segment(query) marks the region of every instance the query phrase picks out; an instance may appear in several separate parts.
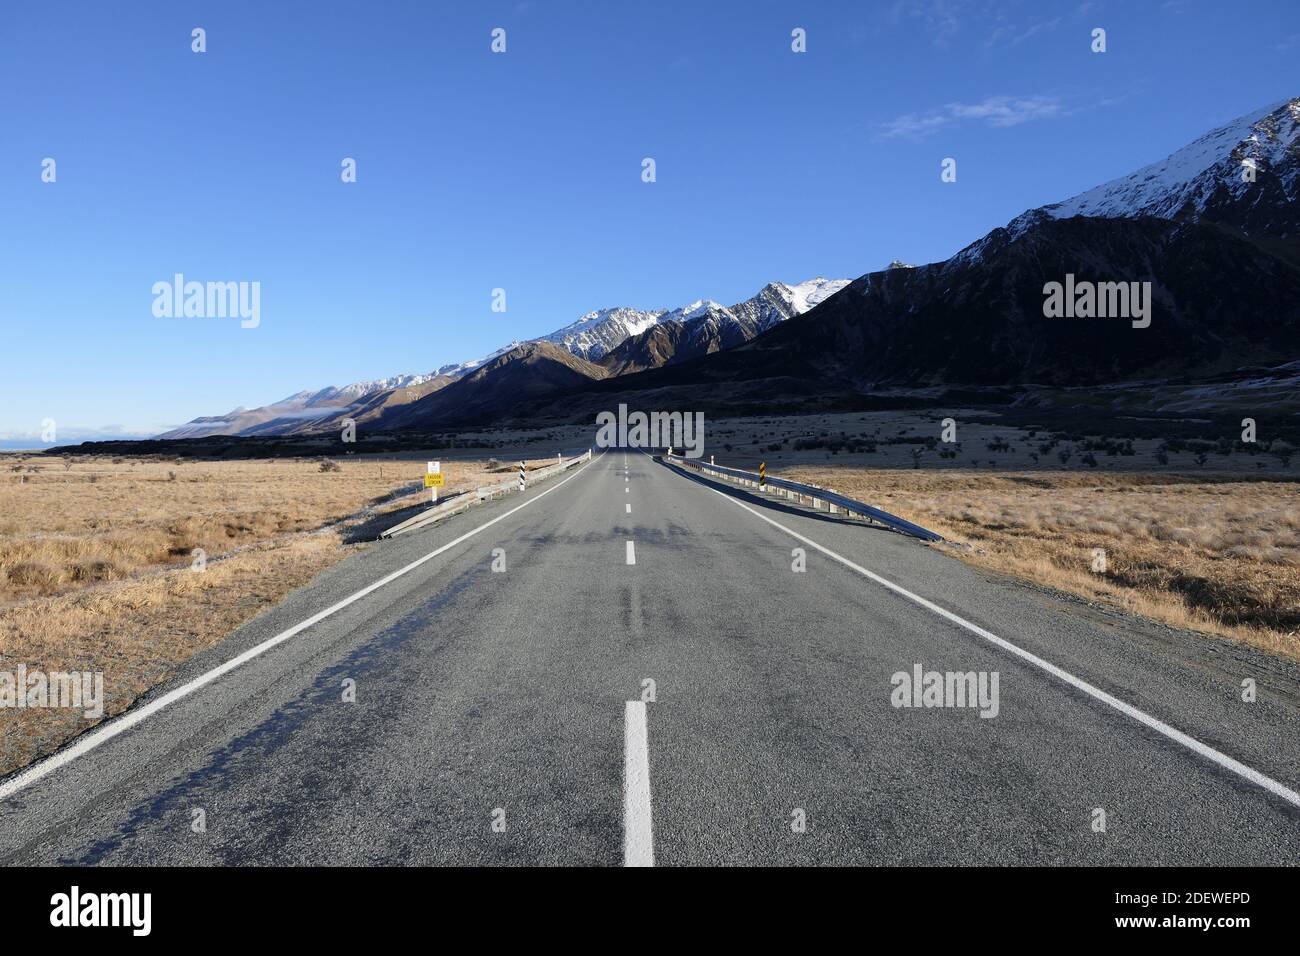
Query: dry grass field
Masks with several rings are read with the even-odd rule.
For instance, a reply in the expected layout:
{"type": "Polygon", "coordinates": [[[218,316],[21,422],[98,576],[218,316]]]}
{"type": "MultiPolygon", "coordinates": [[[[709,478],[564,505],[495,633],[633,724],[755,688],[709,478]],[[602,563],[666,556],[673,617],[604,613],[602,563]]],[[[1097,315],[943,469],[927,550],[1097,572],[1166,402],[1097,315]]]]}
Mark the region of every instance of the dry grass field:
{"type": "MultiPolygon", "coordinates": [[[[342,458],[336,470],[322,471],[320,460],[192,461],[0,455],[0,670],[103,672],[106,716],[123,711],[144,691],[167,679],[178,666],[363,544],[344,544],[349,529],[390,511],[395,524],[402,509],[420,505],[429,493],[419,486],[425,462],[342,458]],[[205,552],[203,571],[195,571],[195,548],[205,552]]],[[[0,710],[0,775],[28,763],[94,724],[79,711],[51,709],[0,710]]],[[[474,459],[443,462],[447,494],[501,481],[516,465],[474,459]]]]}
{"type": "Polygon", "coordinates": [[[785,467],[797,465],[974,473],[1065,472],[1087,474],[1166,472],[1173,474],[1230,473],[1247,477],[1300,477],[1300,455],[1293,444],[1264,430],[1259,440],[1248,445],[1239,441],[1239,431],[1228,431],[1214,438],[1180,439],[1171,436],[1119,438],[1039,427],[1017,426],[999,422],[996,414],[956,408],[948,410],[895,411],[726,419],[707,422],[707,450],[723,464],[752,469],[761,461],[785,467]],[[941,442],[945,418],[954,421],[956,442],[941,442]]]}
{"type": "MultiPolygon", "coordinates": [[[[1084,443],[992,424],[962,425],[963,451],[945,458],[943,445],[921,443],[938,429],[939,419],[926,412],[711,421],[707,448],[723,464],[752,468],[765,459],[771,472],[836,489],[933,528],[964,547],[952,551],[965,561],[1172,624],[1232,638],[1300,659],[1300,474],[1291,479],[1286,452],[1237,448],[1208,454],[1147,440],[1095,450],[1096,464],[1080,466],[1084,443]],[[1105,551],[1105,571],[1094,571],[1095,548],[1105,551]]],[[[174,673],[178,665],[302,585],[426,501],[423,457],[383,458],[349,456],[323,471],[321,459],[222,460],[0,454],[0,670],[102,671],[110,717],[174,673]],[[207,556],[203,571],[192,570],[198,548],[207,556]]],[[[453,461],[442,455],[446,496],[507,479],[519,454],[534,455],[546,448],[586,449],[591,431],[573,428],[539,434],[505,433],[458,437],[453,461]]],[[[95,723],[71,710],[0,710],[0,775],[34,760],[95,723]]],[[[530,458],[530,469],[553,462],[530,458]]]]}
{"type": "Polygon", "coordinates": [[[779,470],[782,476],[836,490],[912,520],[970,547],[952,552],[970,563],[1123,608],[1163,623],[1231,638],[1300,660],[1300,481],[1252,479],[1251,475],[1048,472],[1001,473],[796,466],[779,470]],[[1095,548],[1104,550],[1104,571],[1094,571],[1095,548]]]}
{"type": "Polygon", "coordinates": [[[954,408],[719,420],[708,423],[708,452],[721,464],[751,469],[766,461],[769,472],[832,488],[911,519],[971,548],[952,549],[962,560],[1124,609],[1172,625],[1227,637],[1300,659],[1300,455],[1293,444],[1262,432],[1258,443],[1242,444],[1238,431],[1188,440],[1154,437],[1120,439],[999,423],[996,415],[954,408]],[[940,441],[945,418],[956,421],[956,444],[940,441]],[[1105,572],[1093,572],[1094,548],[1105,550],[1105,572]]]}

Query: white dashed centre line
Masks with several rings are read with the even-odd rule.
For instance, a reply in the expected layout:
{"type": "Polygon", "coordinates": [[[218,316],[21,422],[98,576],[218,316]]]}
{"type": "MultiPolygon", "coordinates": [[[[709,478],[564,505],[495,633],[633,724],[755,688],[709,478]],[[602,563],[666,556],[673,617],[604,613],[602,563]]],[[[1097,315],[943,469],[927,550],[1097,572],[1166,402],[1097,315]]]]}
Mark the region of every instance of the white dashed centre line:
{"type": "Polygon", "coordinates": [[[625,506],[626,511],[627,515],[631,513],[631,507],[629,502],[625,506]]]}
{"type": "Polygon", "coordinates": [[[630,867],[652,867],[654,863],[652,824],[652,808],[649,779],[647,712],[645,701],[626,701],[625,712],[624,822],[625,837],[624,850],[624,864],[630,867]]]}
{"type": "Polygon", "coordinates": [[[634,547],[634,542],[629,539],[626,543],[626,563],[633,566],[636,562],[634,547]]]}

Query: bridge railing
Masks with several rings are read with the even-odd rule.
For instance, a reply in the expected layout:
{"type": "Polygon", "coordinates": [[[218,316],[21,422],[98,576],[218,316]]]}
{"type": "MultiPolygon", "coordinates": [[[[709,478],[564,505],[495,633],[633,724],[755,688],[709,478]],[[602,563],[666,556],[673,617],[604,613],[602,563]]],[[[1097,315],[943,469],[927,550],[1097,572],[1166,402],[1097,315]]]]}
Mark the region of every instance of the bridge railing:
{"type": "MultiPolygon", "coordinates": [[[[497,485],[477,487],[475,494],[460,494],[442,504],[430,508],[391,527],[380,533],[380,538],[390,538],[422,527],[465,510],[474,504],[496,496],[520,491],[519,478],[512,479],[497,485]]],[[[558,457],[556,464],[526,473],[526,485],[550,477],[591,459],[593,452],[589,449],[581,454],[569,459],[558,457]]]]}
{"type": "Polygon", "coordinates": [[[798,499],[809,497],[815,509],[824,502],[832,514],[842,509],[848,517],[861,516],[899,532],[928,541],[943,541],[943,537],[937,533],[878,508],[827,489],[766,475],[718,465],[675,455],[664,455],[663,458],[673,464],[736,481],[759,490],[775,489],[792,494],[798,499]]]}

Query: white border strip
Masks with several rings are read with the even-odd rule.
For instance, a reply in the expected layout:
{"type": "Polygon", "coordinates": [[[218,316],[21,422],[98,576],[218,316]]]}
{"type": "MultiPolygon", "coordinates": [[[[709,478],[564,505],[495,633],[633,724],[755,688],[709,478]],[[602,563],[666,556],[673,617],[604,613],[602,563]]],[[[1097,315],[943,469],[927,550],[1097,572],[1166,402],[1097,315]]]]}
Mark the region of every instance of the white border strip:
{"type": "Polygon", "coordinates": [[[625,711],[624,818],[624,865],[628,867],[654,867],[652,824],[652,806],[650,792],[648,754],[647,708],[644,701],[626,701],[625,711]]]}
{"type": "Polygon", "coordinates": [[[32,765],[0,785],[0,800],[5,799],[144,721],[158,712],[332,615],[531,504],[577,477],[598,459],[594,459],[560,482],[537,495],[347,597],[331,606],[137,709],[132,709],[77,738],[71,745],[32,765]]]}
{"type": "Polygon", "coordinates": [[[1300,808],[1300,793],[1207,745],[1041,658],[863,567],[768,517],[720,490],[708,488],[737,506],[871,580],[1016,656],[1201,756],[1295,806],[1300,808]]]}

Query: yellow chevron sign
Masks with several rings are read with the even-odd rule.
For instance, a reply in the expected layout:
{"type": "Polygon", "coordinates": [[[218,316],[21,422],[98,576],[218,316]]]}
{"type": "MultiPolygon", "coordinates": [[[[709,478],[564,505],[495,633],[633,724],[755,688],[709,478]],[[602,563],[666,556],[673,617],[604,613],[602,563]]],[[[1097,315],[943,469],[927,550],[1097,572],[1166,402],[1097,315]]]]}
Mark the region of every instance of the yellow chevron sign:
{"type": "Polygon", "coordinates": [[[424,477],[424,487],[443,487],[445,475],[440,474],[426,474],[424,477]]]}

